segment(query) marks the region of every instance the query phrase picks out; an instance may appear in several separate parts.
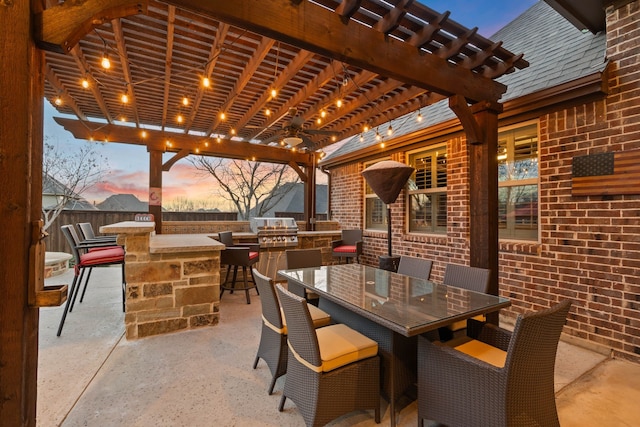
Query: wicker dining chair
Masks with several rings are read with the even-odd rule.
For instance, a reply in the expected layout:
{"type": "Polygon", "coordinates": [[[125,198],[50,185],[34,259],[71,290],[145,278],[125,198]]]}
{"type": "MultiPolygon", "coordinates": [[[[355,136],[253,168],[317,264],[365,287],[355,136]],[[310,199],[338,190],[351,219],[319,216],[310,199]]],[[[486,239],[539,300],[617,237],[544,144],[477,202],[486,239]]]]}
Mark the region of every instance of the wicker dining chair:
{"type": "MultiPolygon", "coordinates": [[[[456,264],[447,264],[444,272],[443,284],[457,287],[483,293],[488,293],[490,281],[490,270],[482,268],[456,264]]],[[[467,326],[467,321],[460,321],[438,329],[440,340],[444,341],[452,339],[458,335],[464,334],[464,330],[467,326]]],[[[476,320],[485,320],[485,317],[481,315],[476,318],[476,320]]]]}
{"type": "MultiPolygon", "coordinates": [[[[287,327],[272,280],[253,268],[253,274],[259,291],[262,308],[262,328],[259,346],[252,369],[256,369],[260,358],[264,360],[272,373],[272,379],[267,393],[272,394],[277,379],[286,373],[287,363],[287,327]]],[[[315,328],[326,326],[331,323],[330,315],[318,308],[310,305],[309,310],[315,328]]]]}
{"type": "MultiPolygon", "coordinates": [[[[318,267],[322,266],[322,253],[320,248],[310,248],[308,249],[290,249],[286,250],[286,269],[292,269],[318,267]]],[[[293,283],[289,283],[288,290],[299,296],[305,296],[308,302],[316,306],[319,304],[319,295],[314,292],[293,283]]]]}
{"type": "Polygon", "coordinates": [[[398,273],[409,276],[424,279],[428,281],[432,267],[432,261],[423,258],[419,258],[408,256],[402,255],[400,259],[397,272],[398,273]]]}
{"type": "Polygon", "coordinates": [[[518,317],[513,332],[470,319],[467,331],[471,340],[456,347],[451,347],[438,342],[433,342],[421,336],[418,340],[418,426],[426,419],[452,427],[460,426],[469,427],[503,427],[559,426],[554,393],[554,370],[558,342],[571,304],[570,300],[565,300],[548,309],[518,317]]]}
{"type": "Polygon", "coordinates": [[[276,285],[277,290],[288,326],[288,364],[283,393],[278,410],[283,411],[287,397],[293,401],[301,414],[307,426],[321,426],[342,415],[357,410],[374,409],[376,423],[380,422],[380,369],[377,343],[342,323],[314,329],[306,300],[285,290],[281,285],[276,285]]]}

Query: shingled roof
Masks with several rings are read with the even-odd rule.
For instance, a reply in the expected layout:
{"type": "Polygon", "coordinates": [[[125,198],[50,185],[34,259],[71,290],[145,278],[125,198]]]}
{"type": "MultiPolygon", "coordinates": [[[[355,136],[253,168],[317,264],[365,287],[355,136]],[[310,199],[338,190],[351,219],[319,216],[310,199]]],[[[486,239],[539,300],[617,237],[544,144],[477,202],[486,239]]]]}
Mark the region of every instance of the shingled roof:
{"type": "MultiPolygon", "coordinates": [[[[524,53],[530,63],[529,67],[501,77],[497,80],[509,87],[500,101],[505,105],[505,114],[508,110],[510,101],[553,88],[594,74],[603,72],[606,67],[606,39],[604,33],[581,32],[546,3],[541,0],[530,8],[491,37],[492,40],[502,40],[505,47],[511,50],[524,53]]],[[[444,100],[419,111],[424,118],[421,123],[416,120],[417,113],[413,112],[390,122],[394,131],[393,139],[457,118],[444,100]]],[[[354,137],[344,142],[342,146],[327,156],[321,163],[327,165],[343,156],[372,146],[378,143],[375,137],[375,128],[363,135],[354,137]]],[[[378,132],[386,138],[385,133],[390,123],[379,126],[378,132]]]]}

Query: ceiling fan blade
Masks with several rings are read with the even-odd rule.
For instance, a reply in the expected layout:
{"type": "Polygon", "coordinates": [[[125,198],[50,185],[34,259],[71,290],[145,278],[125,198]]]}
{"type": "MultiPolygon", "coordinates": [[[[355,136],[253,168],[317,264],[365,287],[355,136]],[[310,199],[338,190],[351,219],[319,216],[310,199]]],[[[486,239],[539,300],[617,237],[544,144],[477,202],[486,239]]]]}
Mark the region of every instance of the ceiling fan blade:
{"type": "Polygon", "coordinates": [[[338,133],[338,132],[326,130],[322,130],[308,129],[307,130],[303,130],[303,132],[312,135],[330,135],[330,136],[339,134],[338,133]]]}
{"type": "Polygon", "coordinates": [[[261,141],[262,144],[268,144],[275,141],[279,142],[282,138],[282,137],[279,133],[277,134],[262,140],[261,141]]]}

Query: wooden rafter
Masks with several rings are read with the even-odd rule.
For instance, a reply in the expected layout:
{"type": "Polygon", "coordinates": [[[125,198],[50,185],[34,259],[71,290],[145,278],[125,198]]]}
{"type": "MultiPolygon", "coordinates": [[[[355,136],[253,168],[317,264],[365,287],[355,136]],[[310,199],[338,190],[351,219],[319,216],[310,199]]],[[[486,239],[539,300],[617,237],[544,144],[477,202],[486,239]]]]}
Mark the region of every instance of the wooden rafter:
{"type": "Polygon", "coordinates": [[[55,117],[56,122],[78,139],[105,141],[111,143],[115,142],[146,146],[150,150],[159,150],[165,152],[179,152],[185,149],[191,154],[197,154],[216,157],[223,157],[244,160],[255,158],[265,162],[284,164],[293,162],[303,165],[311,164],[314,154],[299,152],[293,152],[273,147],[269,147],[225,139],[218,142],[211,138],[200,137],[178,133],[155,130],[145,130],[147,136],[143,136],[141,130],[126,126],[82,122],[78,120],[55,117]]]}
{"type": "Polygon", "coordinates": [[[167,124],[167,115],[169,102],[171,77],[173,50],[174,42],[175,20],[175,6],[169,6],[168,10],[167,25],[167,40],[166,45],[165,68],[165,77],[162,106],[163,104],[161,126],[163,129],[167,124]]]}
{"type": "MultiPolygon", "coordinates": [[[[225,99],[222,103],[225,109],[229,107],[229,103],[233,100],[234,95],[244,90],[245,87],[261,63],[264,59],[275,42],[274,40],[267,38],[263,38],[251,59],[245,66],[242,74],[225,99]]],[[[218,114],[214,120],[212,125],[206,132],[209,136],[214,132],[222,120],[218,114]]]]}

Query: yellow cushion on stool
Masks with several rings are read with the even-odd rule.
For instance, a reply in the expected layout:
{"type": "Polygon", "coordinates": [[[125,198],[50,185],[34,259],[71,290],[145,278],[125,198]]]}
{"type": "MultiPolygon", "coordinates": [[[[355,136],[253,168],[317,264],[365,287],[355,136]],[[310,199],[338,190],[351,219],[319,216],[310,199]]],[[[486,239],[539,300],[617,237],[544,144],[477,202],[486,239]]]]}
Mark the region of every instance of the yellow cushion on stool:
{"type": "Polygon", "coordinates": [[[507,353],[500,349],[489,345],[483,342],[476,340],[472,340],[461,345],[455,347],[455,349],[476,358],[500,368],[504,367],[506,359],[507,353]]]}
{"type": "Polygon", "coordinates": [[[378,351],[378,343],[360,333],[343,324],[337,324],[324,327],[316,330],[322,363],[321,371],[327,372],[353,362],[371,357],[377,355],[378,351]]]}

